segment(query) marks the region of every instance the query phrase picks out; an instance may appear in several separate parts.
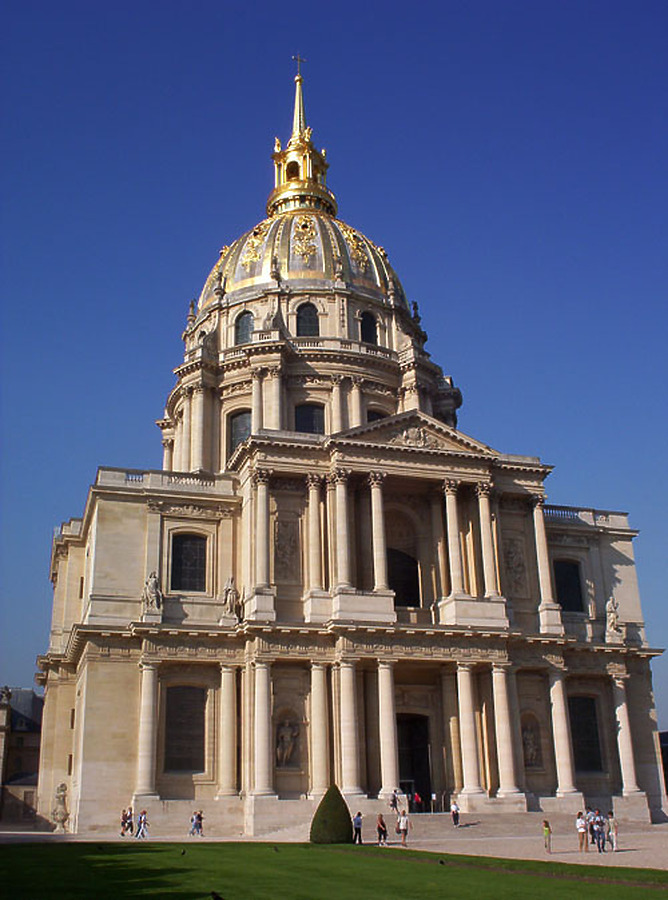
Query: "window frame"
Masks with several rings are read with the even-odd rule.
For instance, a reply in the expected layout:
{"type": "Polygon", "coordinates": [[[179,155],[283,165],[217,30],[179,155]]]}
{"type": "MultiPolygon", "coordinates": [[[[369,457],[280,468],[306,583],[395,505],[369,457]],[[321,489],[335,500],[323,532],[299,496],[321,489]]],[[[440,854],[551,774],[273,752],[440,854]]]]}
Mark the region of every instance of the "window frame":
{"type": "Polygon", "coordinates": [[[556,557],[552,559],[552,574],[555,596],[555,600],[561,609],[562,613],[569,615],[579,615],[586,614],[587,610],[585,587],[581,561],[572,557],[556,557]],[[560,596],[559,583],[564,584],[563,580],[557,578],[557,567],[566,565],[571,567],[570,571],[573,572],[577,571],[577,581],[579,589],[579,598],[580,602],[579,609],[564,605],[560,596]]]}
{"type": "Polygon", "coordinates": [[[245,309],[240,312],[235,319],[234,324],[234,346],[244,346],[252,342],[252,335],[255,329],[255,318],[253,314],[250,310],[245,309]],[[240,340],[241,325],[241,321],[250,323],[247,339],[240,340]]]}
{"type": "Polygon", "coordinates": [[[301,434],[326,435],[325,405],[323,403],[315,401],[306,401],[295,404],[294,411],[294,431],[301,434]],[[320,410],[322,415],[322,431],[314,430],[306,430],[298,428],[297,416],[299,410],[308,408],[320,410]]]}

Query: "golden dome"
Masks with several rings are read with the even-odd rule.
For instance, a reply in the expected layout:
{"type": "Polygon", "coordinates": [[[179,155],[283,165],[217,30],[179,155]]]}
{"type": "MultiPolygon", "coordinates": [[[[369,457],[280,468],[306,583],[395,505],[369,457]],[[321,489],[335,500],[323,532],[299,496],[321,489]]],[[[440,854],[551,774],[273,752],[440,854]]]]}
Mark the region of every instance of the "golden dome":
{"type": "Polygon", "coordinates": [[[382,248],[375,245],[360,232],[336,218],[337,208],[336,199],[325,183],[328,166],[325,150],[318,151],[311,141],[311,130],[306,124],[302,87],[302,75],[295,77],[296,86],[292,136],[284,149],[277,137],[272,157],[275,167],[275,186],[267,202],[268,217],[223,250],[208,278],[199,299],[199,310],[225,297],[227,302],[244,302],[280,285],[295,290],[345,289],[378,302],[408,307],[403,289],[382,248]]]}

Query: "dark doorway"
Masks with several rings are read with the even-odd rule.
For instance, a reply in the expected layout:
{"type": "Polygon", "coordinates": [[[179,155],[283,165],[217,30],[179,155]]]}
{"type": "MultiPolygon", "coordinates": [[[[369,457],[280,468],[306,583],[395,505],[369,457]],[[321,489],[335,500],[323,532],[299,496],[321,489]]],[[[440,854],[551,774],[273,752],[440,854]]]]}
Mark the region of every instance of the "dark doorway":
{"type": "Polygon", "coordinates": [[[422,800],[422,810],[428,810],[431,796],[429,729],[429,720],[427,716],[408,714],[398,714],[397,719],[400,789],[405,793],[413,795],[417,792],[422,800]]]}
{"type": "Polygon", "coordinates": [[[389,586],[395,593],[395,605],[405,607],[420,607],[420,595],[418,565],[418,561],[408,554],[390,547],[387,551],[388,575],[389,586]]]}

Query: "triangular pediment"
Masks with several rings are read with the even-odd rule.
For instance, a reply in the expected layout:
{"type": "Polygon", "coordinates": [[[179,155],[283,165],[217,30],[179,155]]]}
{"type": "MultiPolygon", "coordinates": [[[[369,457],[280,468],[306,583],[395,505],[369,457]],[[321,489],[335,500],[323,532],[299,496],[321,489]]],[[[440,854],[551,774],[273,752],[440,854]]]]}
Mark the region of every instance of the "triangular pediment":
{"type": "Polygon", "coordinates": [[[500,456],[497,452],[487,445],[470,437],[423,412],[412,410],[345,431],[333,437],[336,442],[375,445],[380,445],[417,450],[425,450],[471,454],[489,456],[500,456]]]}

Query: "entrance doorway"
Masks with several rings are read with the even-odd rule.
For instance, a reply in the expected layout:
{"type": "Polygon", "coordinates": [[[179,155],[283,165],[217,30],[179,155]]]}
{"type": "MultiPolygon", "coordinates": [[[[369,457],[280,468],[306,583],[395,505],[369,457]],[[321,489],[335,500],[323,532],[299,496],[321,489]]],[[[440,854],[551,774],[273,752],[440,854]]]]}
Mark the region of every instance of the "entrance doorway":
{"type": "Polygon", "coordinates": [[[403,793],[413,795],[417,792],[422,800],[421,810],[426,811],[430,809],[431,787],[430,764],[429,725],[429,716],[413,714],[398,714],[397,719],[400,787],[403,793]]]}

